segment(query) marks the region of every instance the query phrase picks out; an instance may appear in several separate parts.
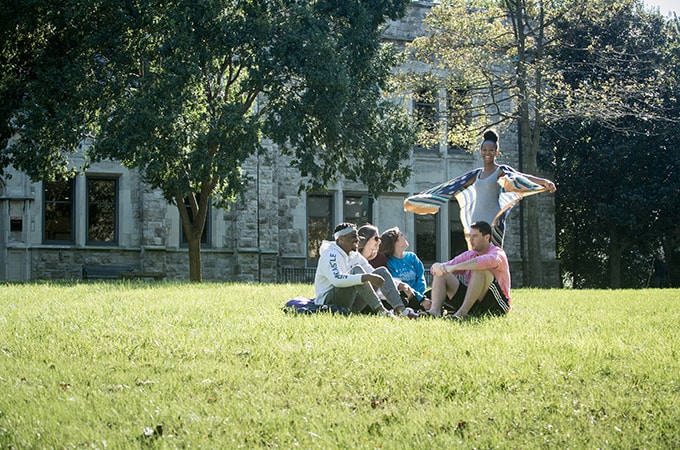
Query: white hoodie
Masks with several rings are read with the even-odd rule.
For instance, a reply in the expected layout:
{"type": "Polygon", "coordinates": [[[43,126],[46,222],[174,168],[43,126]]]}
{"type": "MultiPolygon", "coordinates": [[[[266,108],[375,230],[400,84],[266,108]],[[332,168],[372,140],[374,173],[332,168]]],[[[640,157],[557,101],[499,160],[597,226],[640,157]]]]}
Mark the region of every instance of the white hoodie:
{"type": "Polygon", "coordinates": [[[324,240],[320,247],[320,256],[316,272],[314,285],[316,298],[315,303],[319,305],[323,304],[326,293],[335,287],[350,287],[362,284],[361,278],[363,274],[353,274],[349,273],[352,266],[352,261],[357,252],[351,250],[349,255],[334,241],[328,241],[324,240]]]}

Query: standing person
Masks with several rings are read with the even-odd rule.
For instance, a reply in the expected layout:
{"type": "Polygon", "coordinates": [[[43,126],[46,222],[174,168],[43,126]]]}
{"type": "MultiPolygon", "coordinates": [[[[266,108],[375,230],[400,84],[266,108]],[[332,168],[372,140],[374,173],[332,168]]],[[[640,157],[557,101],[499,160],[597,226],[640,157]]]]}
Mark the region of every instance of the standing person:
{"type": "Polygon", "coordinates": [[[382,254],[378,251],[381,240],[378,228],[367,223],[358,229],[359,244],[358,245],[358,252],[352,259],[353,272],[360,267],[362,272],[369,273],[374,273],[379,275],[386,281],[377,292],[378,296],[382,299],[387,302],[396,314],[404,314],[412,316],[414,311],[408,311],[404,302],[399,292],[409,288],[403,282],[394,279],[386,266],[373,267],[371,261],[375,260],[377,254],[382,254]]]}
{"type": "Polygon", "coordinates": [[[415,310],[422,309],[428,310],[431,304],[429,299],[424,295],[426,288],[425,273],[424,266],[422,262],[415,253],[406,250],[409,246],[408,240],[398,227],[394,227],[385,231],[381,236],[381,240],[380,251],[384,254],[387,259],[387,267],[394,278],[398,279],[405,284],[401,291],[408,306],[415,310]]]}
{"type": "Polygon", "coordinates": [[[351,223],[340,223],[334,229],[334,241],[323,241],[320,247],[320,256],[315,276],[315,301],[316,305],[332,304],[346,308],[353,313],[361,313],[368,305],[373,313],[388,316],[393,316],[392,312],[386,309],[376,294],[376,290],[383,286],[385,280],[379,275],[372,273],[350,273],[352,257],[357,254],[356,249],[359,241],[356,226],[351,223]]]}
{"type": "Polygon", "coordinates": [[[491,226],[486,222],[481,221],[472,223],[470,234],[471,249],[444,263],[436,263],[431,266],[431,272],[434,276],[432,288],[432,306],[429,312],[432,316],[441,316],[444,302],[448,303],[455,309],[455,313],[450,317],[456,319],[463,319],[467,314],[477,316],[486,314],[499,315],[506,314],[510,309],[510,291],[511,279],[507,257],[503,249],[491,243],[491,226]],[[455,274],[464,275],[465,283],[460,282],[455,274]]]}
{"type": "MultiPolygon", "coordinates": [[[[496,158],[500,152],[499,137],[495,130],[491,129],[485,132],[480,150],[483,162],[483,167],[475,169],[449,181],[416,195],[407,198],[404,202],[404,210],[420,214],[434,214],[454,196],[460,205],[460,218],[467,236],[470,232],[470,223],[484,221],[492,225],[492,242],[499,247],[503,246],[506,218],[511,208],[524,197],[544,191],[556,192],[556,188],[553,182],[547,179],[521,173],[509,166],[496,164],[496,158]]],[[[468,248],[471,245],[468,238],[468,248]]]]}
{"type": "Polygon", "coordinates": [[[667,264],[664,257],[664,253],[658,252],[653,261],[653,287],[658,288],[664,288],[666,284],[667,268],[667,264]]]}

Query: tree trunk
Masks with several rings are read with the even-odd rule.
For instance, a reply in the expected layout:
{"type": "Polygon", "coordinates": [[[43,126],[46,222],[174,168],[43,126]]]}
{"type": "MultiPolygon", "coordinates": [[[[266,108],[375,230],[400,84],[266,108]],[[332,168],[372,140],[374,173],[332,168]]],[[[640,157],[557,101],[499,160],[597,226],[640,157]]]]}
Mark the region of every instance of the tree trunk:
{"type": "MultiPolygon", "coordinates": [[[[520,170],[531,175],[536,175],[538,146],[539,148],[542,121],[539,109],[541,102],[542,83],[540,70],[535,70],[534,78],[536,83],[532,90],[529,86],[529,70],[531,57],[526,54],[527,38],[525,32],[527,24],[531,22],[524,7],[524,3],[510,1],[506,3],[512,18],[518,56],[516,69],[517,75],[518,101],[518,121],[520,140],[519,148],[521,165],[520,170]]],[[[526,255],[524,279],[525,285],[539,287],[543,285],[543,277],[539,225],[539,218],[536,199],[530,197],[522,201],[527,202],[526,206],[525,223],[527,238],[527,250],[526,255]]],[[[535,56],[541,56],[539,51],[535,56]]]]}
{"type": "Polygon", "coordinates": [[[621,287],[621,262],[623,249],[619,238],[616,226],[612,225],[609,228],[610,239],[609,252],[610,285],[610,288],[617,289],[621,287]]]}
{"type": "MultiPolygon", "coordinates": [[[[543,268],[542,263],[538,204],[535,196],[530,196],[521,201],[526,202],[525,215],[525,232],[527,237],[526,268],[526,272],[523,277],[525,286],[538,287],[543,286],[543,268]]],[[[535,175],[537,168],[537,161],[538,139],[536,135],[537,131],[533,128],[540,125],[531,126],[528,114],[524,113],[520,115],[520,123],[521,145],[519,150],[522,154],[523,166],[521,170],[528,174],[535,175]]]]}
{"type": "Polygon", "coordinates": [[[202,282],[201,253],[201,233],[196,234],[194,232],[188,239],[189,263],[189,278],[191,282],[202,282]]]}
{"type": "MultiPolygon", "coordinates": [[[[543,287],[543,263],[541,253],[541,242],[538,203],[536,196],[530,196],[523,200],[527,202],[526,215],[526,223],[528,263],[529,270],[528,277],[525,277],[528,282],[528,286],[537,287],[543,287]]],[[[537,145],[536,137],[532,136],[528,146],[526,144],[525,159],[526,172],[536,176],[537,166],[537,145]]]]}
{"type": "Polygon", "coordinates": [[[174,196],[179,211],[183,230],[188,242],[189,264],[189,279],[193,282],[202,282],[201,254],[201,238],[206,221],[209,195],[209,193],[202,193],[200,203],[197,199],[196,194],[190,193],[186,200],[179,195],[174,196]],[[191,215],[187,209],[187,203],[191,210],[191,215]]]}
{"type": "Polygon", "coordinates": [[[527,202],[526,214],[527,222],[527,238],[528,276],[525,277],[527,286],[536,287],[543,287],[543,267],[541,253],[541,249],[539,225],[539,215],[536,196],[525,198],[527,202]]]}

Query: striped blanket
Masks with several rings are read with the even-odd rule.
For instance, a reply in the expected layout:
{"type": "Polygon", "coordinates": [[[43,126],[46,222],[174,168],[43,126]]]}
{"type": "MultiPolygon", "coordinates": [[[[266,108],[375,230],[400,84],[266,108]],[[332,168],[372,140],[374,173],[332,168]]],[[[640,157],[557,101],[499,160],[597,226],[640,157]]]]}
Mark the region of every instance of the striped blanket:
{"type": "MultiPolygon", "coordinates": [[[[470,232],[471,216],[476,200],[476,193],[474,185],[474,179],[483,169],[477,168],[462,175],[418,194],[408,197],[404,202],[404,210],[419,214],[433,214],[438,212],[441,206],[448,203],[454,196],[458,202],[460,207],[460,218],[466,234],[470,232]]],[[[523,198],[547,190],[546,188],[529,180],[526,175],[507,165],[499,165],[504,175],[497,180],[501,188],[498,201],[500,210],[492,222],[492,242],[499,247],[503,246],[506,219],[509,212],[514,205],[523,198]]]]}

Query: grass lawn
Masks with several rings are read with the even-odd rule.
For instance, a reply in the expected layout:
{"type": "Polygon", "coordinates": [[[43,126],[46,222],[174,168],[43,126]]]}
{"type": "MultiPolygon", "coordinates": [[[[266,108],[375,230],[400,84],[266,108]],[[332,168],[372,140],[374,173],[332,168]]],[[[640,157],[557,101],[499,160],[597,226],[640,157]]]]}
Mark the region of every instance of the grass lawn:
{"type": "Polygon", "coordinates": [[[256,448],[383,449],[512,448],[680,448],[680,290],[577,291],[514,289],[512,312],[506,317],[453,323],[442,320],[396,320],[371,316],[293,315],[281,311],[286,300],[297,295],[312,296],[313,288],[305,285],[202,284],[124,282],[75,284],[7,284],[0,286],[0,449],[256,448]]]}

